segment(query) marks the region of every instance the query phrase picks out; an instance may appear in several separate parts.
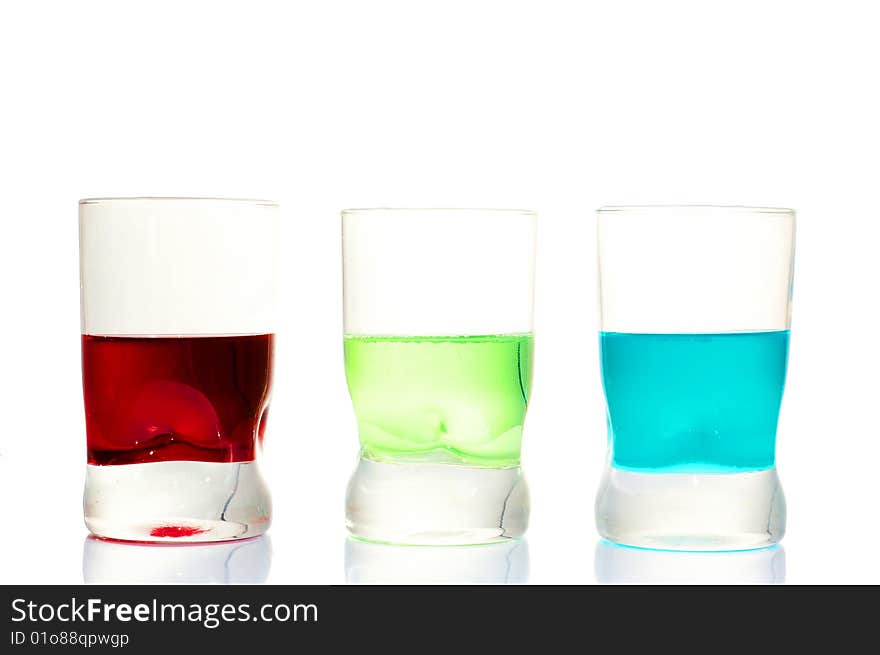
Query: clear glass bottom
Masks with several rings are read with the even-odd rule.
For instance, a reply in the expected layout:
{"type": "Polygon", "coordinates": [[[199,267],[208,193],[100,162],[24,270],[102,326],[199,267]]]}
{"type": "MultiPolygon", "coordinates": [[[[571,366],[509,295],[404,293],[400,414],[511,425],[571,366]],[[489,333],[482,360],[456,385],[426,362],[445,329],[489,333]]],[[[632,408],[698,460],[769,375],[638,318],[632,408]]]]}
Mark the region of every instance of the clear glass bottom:
{"type": "Polygon", "coordinates": [[[735,552],[694,552],[666,551],[620,546],[603,540],[597,546],[595,556],[595,574],[597,582],[613,584],[776,584],[785,582],[785,552],[782,546],[773,546],[766,548],[735,552]]]}
{"type": "Polygon", "coordinates": [[[346,526],[353,535],[362,539],[389,543],[419,545],[463,545],[496,542],[523,536],[527,528],[529,512],[528,488],[520,467],[495,469],[431,463],[387,463],[361,458],[348,486],[346,505],[346,526]]]}
{"type": "Polygon", "coordinates": [[[373,584],[491,584],[524,583],[528,581],[529,569],[528,543],[521,539],[510,539],[502,543],[462,546],[414,546],[380,544],[348,538],[345,547],[345,565],[346,581],[350,583],[373,584]]]}
{"type": "Polygon", "coordinates": [[[220,463],[185,461],[167,461],[154,463],[101,466],[88,465],[84,497],[85,524],[92,533],[101,537],[121,540],[145,542],[212,542],[253,537],[265,533],[271,522],[271,502],[268,490],[260,475],[256,462],[220,463]]]}
{"type": "Polygon", "coordinates": [[[622,545],[669,550],[718,551],[763,548],[779,542],[784,535],[786,514],[784,496],[775,468],[751,472],[715,474],[669,474],[632,472],[609,466],[604,475],[596,502],[596,518],[598,531],[607,540],[622,545]]]}
{"type": "Polygon", "coordinates": [[[268,535],[218,543],[193,543],[179,546],[162,544],[127,543],[90,537],[86,538],[83,549],[83,581],[89,584],[257,584],[265,582],[270,571],[272,551],[268,535]]]}

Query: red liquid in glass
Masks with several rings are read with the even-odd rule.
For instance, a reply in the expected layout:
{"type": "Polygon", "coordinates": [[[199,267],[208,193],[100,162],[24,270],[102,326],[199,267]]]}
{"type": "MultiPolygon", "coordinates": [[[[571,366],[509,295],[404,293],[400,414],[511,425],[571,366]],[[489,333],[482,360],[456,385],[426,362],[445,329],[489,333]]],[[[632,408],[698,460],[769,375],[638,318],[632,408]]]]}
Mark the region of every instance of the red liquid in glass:
{"type": "Polygon", "coordinates": [[[271,387],[273,334],[248,336],[220,337],[112,337],[82,335],[83,377],[89,463],[96,465],[132,464],[180,460],[208,462],[243,462],[255,460],[257,440],[262,442],[271,387]]]}

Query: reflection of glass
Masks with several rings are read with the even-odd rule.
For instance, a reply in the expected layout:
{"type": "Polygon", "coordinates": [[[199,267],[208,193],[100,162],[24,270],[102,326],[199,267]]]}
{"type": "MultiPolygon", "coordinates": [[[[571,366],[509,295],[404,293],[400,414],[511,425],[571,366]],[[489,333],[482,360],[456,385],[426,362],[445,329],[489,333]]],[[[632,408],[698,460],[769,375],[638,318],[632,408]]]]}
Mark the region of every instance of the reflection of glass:
{"type": "Polygon", "coordinates": [[[133,198],[83,200],[80,204],[80,236],[83,378],[88,460],[84,505],[86,525],[95,535],[135,541],[215,541],[259,535],[269,527],[270,499],[255,462],[262,441],[271,390],[274,322],[274,248],[277,226],[277,206],[263,201],[205,199],[133,198]]]}
{"type": "Polygon", "coordinates": [[[598,532],[611,541],[634,546],[690,550],[731,550],[764,547],[780,541],[785,529],[785,503],[775,466],[776,431],[787,366],[795,224],[794,211],[782,209],[689,206],[604,208],[599,211],[598,230],[601,314],[600,355],[609,429],[609,461],[596,504],[598,532]]]}
{"type": "Polygon", "coordinates": [[[346,581],[350,583],[381,584],[435,584],[478,583],[495,584],[527,582],[529,573],[529,556],[527,542],[522,539],[509,540],[502,543],[467,546],[399,546],[366,542],[348,538],[345,547],[345,565],[346,581]]]}
{"type": "Polygon", "coordinates": [[[721,552],[682,552],[654,550],[619,546],[603,540],[597,544],[595,558],[595,573],[597,581],[601,583],[664,584],[764,584],[785,582],[785,553],[782,545],[745,551],[721,552]]]}
{"type": "Polygon", "coordinates": [[[470,544],[521,536],[526,530],[529,500],[520,469],[520,447],[531,378],[533,342],[532,327],[535,215],[525,210],[374,210],[343,211],[345,366],[348,385],[358,423],[362,457],[348,489],[347,524],[353,535],[386,542],[418,544],[470,544]]]}
{"type": "Polygon", "coordinates": [[[211,544],[140,544],[102,540],[91,536],[85,539],[83,557],[83,577],[85,583],[110,584],[153,584],[176,583],[199,584],[215,583],[230,584],[253,584],[265,582],[271,566],[272,550],[268,535],[255,538],[211,544]]]}

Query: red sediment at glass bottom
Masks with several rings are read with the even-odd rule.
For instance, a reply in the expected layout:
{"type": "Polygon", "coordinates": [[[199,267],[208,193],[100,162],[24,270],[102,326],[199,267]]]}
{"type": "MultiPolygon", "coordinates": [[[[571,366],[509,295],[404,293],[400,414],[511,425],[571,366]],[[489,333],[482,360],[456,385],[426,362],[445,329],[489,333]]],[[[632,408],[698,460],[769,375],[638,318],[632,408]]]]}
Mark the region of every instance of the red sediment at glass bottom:
{"type": "Polygon", "coordinates": [[[147,463],[168,461],[245,462],[254,460],[258,442],[262,443],[272,382],[273,334],[214,337],[117,337],[82,335],[83,380],[89,464],[97,465],[147,463]]]}
{"type": "Polygon", "coordinates": [[[154,537],[175,538],[181,538],[193,536],[206,533],[207,530],[189,526],[162,526],[153,528],[150,532],[150,536],[154,537]]]}

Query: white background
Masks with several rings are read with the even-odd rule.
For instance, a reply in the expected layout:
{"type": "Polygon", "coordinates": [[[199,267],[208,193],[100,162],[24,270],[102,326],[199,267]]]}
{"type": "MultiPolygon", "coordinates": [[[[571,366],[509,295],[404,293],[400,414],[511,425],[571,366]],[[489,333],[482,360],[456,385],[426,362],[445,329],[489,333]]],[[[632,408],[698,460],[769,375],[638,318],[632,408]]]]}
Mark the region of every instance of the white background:
{"type": "Polygon", "coordinates": [[[81,196],[188,195],[263,197],[281,201],[284,215],[282,328],[278,337],[276,383],[264,461],[276,504],[269,582],[332,583],[345,581],[343,496],[358,451],[355,425],[344,381],[341,341],[340,209],[355,206],[514,206],[539,211],[534,392],[524,439],[524,465],[533,492],[529,541],[531,582],[593,582],[596,545],[592,505],[604,459],[605,422],[598,370],[594,208],[604,204],[723,203],[795,207],[799,221],[789,379],[779,429],[778,464],[789,506],[785,553],[788,582],[879,582],[877,500],[878,420],[877,258],[880,125],[878,17],[871,2],[744,1],[647,2],[478,1],[152,2],[6,2],[0,12],[0,266],[2,317],[0,488],[4,529],[0,582],[81,582],[85,532],[80,515],[86,443],[80,385],[77,235],[77,201],[81,196]]]}

